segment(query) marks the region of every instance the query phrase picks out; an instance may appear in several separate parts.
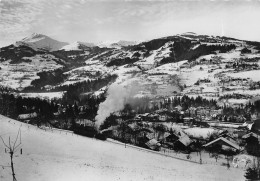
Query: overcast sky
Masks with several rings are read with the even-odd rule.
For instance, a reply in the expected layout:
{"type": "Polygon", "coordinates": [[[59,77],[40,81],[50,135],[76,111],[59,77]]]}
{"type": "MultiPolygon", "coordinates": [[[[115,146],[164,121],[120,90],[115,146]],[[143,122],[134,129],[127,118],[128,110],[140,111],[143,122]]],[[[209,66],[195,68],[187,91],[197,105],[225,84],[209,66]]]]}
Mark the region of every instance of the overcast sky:
{"type": "Polygon", "coordinates": [[[198,1],[161,1],[129,1],[120,0],[115,1],[109,0],[104,1],[90,0],[0,0],[0,46],[8,45],[33,33],[41,33],[61,41],[72,42],[77,41],[95,42],[119,40],[145,40],[192,31],[199,34],[218,35],[223,35],[243,39],[260,41],[260,1],[240,1],[234,0],[208,1],[204,0],[198,1]]]}

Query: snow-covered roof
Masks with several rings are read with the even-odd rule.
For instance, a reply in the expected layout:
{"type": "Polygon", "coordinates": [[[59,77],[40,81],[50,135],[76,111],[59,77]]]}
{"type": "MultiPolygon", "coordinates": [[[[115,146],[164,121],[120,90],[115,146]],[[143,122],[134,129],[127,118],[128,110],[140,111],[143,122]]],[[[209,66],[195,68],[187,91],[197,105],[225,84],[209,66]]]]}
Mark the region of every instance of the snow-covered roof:
{"type": "Polygon", "coordinates": [[[186,117],[182,119],[186,120],[191,120],[195,118],[192,117],[186,117]]]}
{"type": "Polygon", "coordinates": [[[182,135],[179,139],[178,141],[182,143],[183,145],[187,146],[191,144],[192,142],[192,141],[186,134],[182,134],[182,135]]]}
{"type": "Polygon", "coordinates": [[[200,138],[207,139],[209,138],[211,134],[215,133],[219,133],[218,132],[216,129],[212,128],[205,128],[193,127],[195,128],[190,128],[182,130],[186,133],[186,134],[193,138],[200,138]]]}
{"type": "Polygon", "coordinates": [[[224,137],[221,137],[217,138],[217,139],[210,142],[202,146],[206,147],[211,145],[221,140],[222,141],[234,148],[238,150],[240,149],[239,145],[238,145],[234,143],[233,143],[225,138],[224,137]]]}
{"type": "Polygon", "coordinates": [[[151,113],[145,113],[140,116],[147,116],[151,113]]]}
{"type": "Polygon", "coordinates": [[[53,115],[55,116],[59,116],[60,114],[60,112],[54,112],[53,115]]]}
{"type": "Polygon", "coordinates": [[[260,135],[259,135],[255,133],[251,132],[247,134],[242,137],[244,139],[248,139],[246,138],[252,137],[250,136],[257,138],[260,142],[260,135]]]}
{"type": "Polygon", "coordinates": [[[35,111],[34,113],[24,114],[22,114],[18,115],[18,119],[22,120],[27,119],[33,118],[37,117],[37,113],[35,111]]]}
{"type": "Polygon", "coordinates": [[[244,124],[243,122],[243,126],[247,127],[250,131],[251,130],[253,125],[253,123],[249,123],[245,122],[244,124]]]}
{"type": "Polygon", "coordinates": [[[127,124],[129,125],[127,126],[133,130],[136,130],[137,128],[137,124],[135,122],[131,124],[127,124]]]}
{"type": "Polygon", "coordinates": [[[102,133],[108,131],[118,130],[116,129],[120,126],[110,126],[109,128],[101,130],[100,132],[102,133]]]}
{"type": "Polygon", "coordinates": [[[154,149],[159,146],[161,145],[157,140],[153,139],[149,140],[149,141],[145,143],[149,148],[154,149]]]}

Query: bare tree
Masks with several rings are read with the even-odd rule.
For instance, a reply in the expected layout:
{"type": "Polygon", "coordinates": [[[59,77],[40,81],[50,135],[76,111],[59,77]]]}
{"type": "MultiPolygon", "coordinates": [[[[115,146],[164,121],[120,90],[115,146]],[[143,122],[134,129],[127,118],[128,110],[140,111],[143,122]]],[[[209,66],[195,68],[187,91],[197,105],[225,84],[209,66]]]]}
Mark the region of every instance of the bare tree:
{"type": "MultiPolygon", "coordinates": [[[[13,161],[13,157],[14,155],[19,149],[22,144],[21,139],[21,129],[19,129],[14,143],[11,144],[11,140],[9,135],[8,145],[4,140],[2,136],[0,136],[0,137],[5,147],[5,151],[6,149],[10,155],[11,166],[7,166],[1,165],[3,167],[11,167],[12,173],[13,181],[17,181],[16,177],[15,176],[14,166],[13,161]]],[[[22,149],[20,149],[21,153],[22,155],[22,149]]]]}

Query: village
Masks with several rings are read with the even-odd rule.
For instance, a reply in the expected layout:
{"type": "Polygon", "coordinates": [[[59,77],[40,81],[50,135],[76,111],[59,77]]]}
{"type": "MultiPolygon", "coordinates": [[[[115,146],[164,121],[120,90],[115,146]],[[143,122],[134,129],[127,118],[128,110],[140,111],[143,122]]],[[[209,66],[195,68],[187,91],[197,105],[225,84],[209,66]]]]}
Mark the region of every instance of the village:
{"type": "Polygon", "coordinates": [[[111,114],[103,123],[99,128],[96,127],[94,119],[89,119],[86,107],[74,105],[67,107],[56,105],[56,112],[53,113],[53,117],[47,121],[40,121],[40,116],[35,112],[28,114],[22,114],[18,115],[18,120],[34,125],[45,130],[57,129],[70,130],[77,134],[98,139],[121,143],[130,146],[137,146],[143,149],[152,150],[162,154],[176,158],[199,163],[200,164],[219,164],[228,168],[248,169],[254,165],[258,165],[259,147],[260,149],[259,138],[260,134],[259,119],[259,115],[257,111],[252,114],[241,113],[240,110],[252,110],[253,105],[235,108],[216,108],[213,103],[208,103],[209,106],[186,106],[182,101],[180,106],[173,102],[179,99],[176,97],[172,100],[158,100],[150,101],[146,113],[138,113],[128,105],[121,111],[111,114]],[[234,111],[235,115],[230,114],[230,109],[234,111]]]}

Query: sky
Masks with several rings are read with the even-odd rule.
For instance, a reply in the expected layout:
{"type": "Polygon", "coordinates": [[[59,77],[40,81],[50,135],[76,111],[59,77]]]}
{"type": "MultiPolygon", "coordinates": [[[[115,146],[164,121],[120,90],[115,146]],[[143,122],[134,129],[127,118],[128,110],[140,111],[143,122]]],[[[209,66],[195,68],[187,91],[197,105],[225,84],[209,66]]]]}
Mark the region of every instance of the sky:
{"type": "Polygon", "coordinates": [[[0,0],[0,47],[11,44],[34,33],[41,33],[60,41],[71,43],[77,41],[92,42],[96,43],[104,41],[115,41],[120,40],[141,41],[188,32],[194,32],[198,34],[217,35],[222,35],[242,39],[256,41],[260,41],[260,0],[218,0],[198,0],[194,1],[174,0],[143,1],[137,0],[40,0],[0,0]]]}

